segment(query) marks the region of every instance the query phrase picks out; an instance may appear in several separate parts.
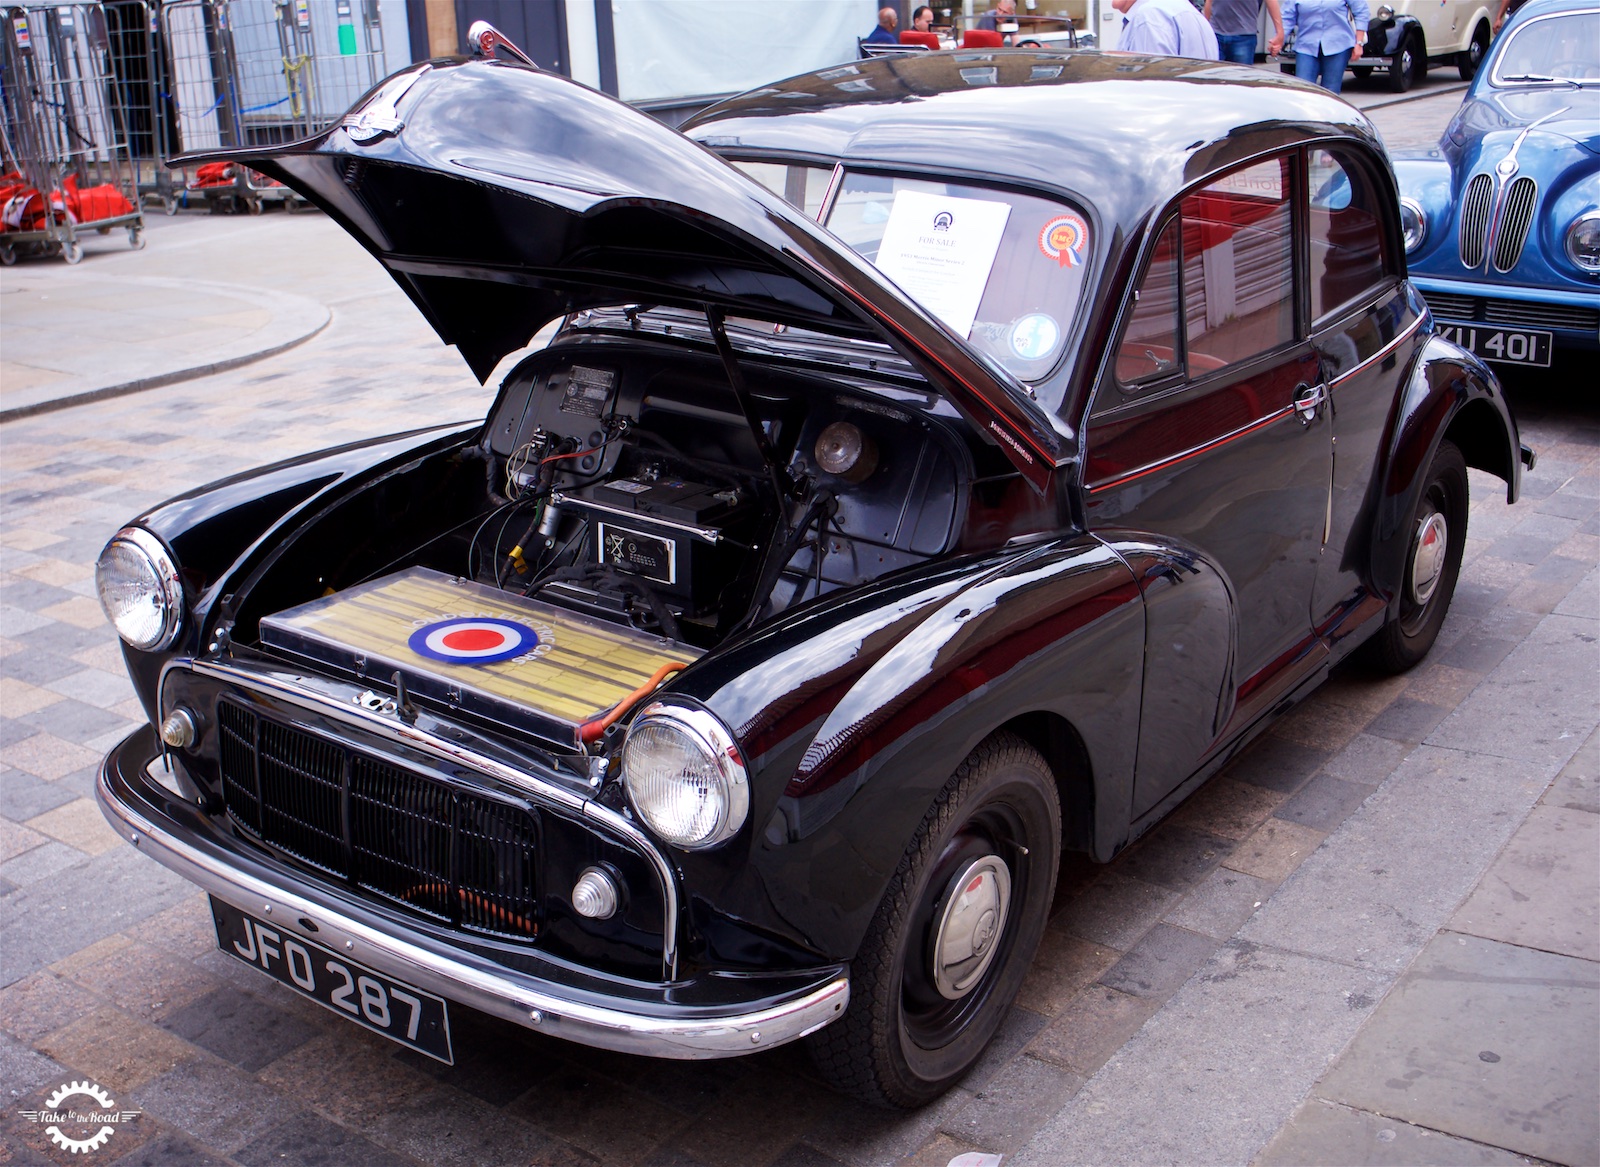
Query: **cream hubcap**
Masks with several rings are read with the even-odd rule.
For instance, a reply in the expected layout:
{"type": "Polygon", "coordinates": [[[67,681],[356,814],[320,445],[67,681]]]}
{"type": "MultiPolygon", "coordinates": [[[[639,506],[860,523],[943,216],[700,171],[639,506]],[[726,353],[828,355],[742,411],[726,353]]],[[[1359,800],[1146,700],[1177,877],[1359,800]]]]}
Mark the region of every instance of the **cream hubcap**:
{"type": "Polygon", "coordinates": [[[1413,601],[1420,606],[1426,604],[1434,593],[1443,571],[1448,547],[1448,528],[1443,515],[1433,511],[1419,523],[1415,541],[1410,586],[1413,601]]]}
{"type": "Polygon", "coordinates": [[[936,987],[945,999],[956,1000],[966,995],[977,983],[992,962],[1005,926],[1009,907],[1011,878],[1006,864],[991,854],[967,864],[950,883],[951,890],[937,924],[933,947],[933,974],[936,987]]]}

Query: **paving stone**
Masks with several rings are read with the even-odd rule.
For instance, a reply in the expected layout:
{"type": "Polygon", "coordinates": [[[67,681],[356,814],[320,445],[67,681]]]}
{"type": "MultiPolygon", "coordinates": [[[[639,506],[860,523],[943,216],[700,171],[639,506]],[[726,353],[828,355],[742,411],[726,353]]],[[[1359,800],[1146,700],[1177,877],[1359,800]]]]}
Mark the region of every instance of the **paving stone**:
{"type": "Polygon", "coordinates": [[[1223,862],[1223,867],[1244,873],[1274,884],[1281,882],[1297,869],[1321,844],[1325,833],[1306,826],[1288,822],[1274,817],[1266,821],[1250,838],[1239,844],[1223,862]]]}
{"type": "Polygon", "coordinates": [[[161,1021],[163,1028],[223,1059],[250,1071],[258,1070],[309,1041],[317,1033],[310,1025],[260,1000],[223,988],[214,990],[167,1014],[161,1021]]]}
{"type": "Polygon", "coordinates": [[[1595,1108],[1594,1084],[1600,1081],[1600,969],[1591,962],[1444,931],[1432,940],[1317,1089],[1321,1097],[1543,1159],[1572,1165],[1589,1162],[1600,1143],[1600,1108],[1595,1108]]]}
{"type": "Polygon", "coordinates": [[[282,1167],[286,1162],[300,1167],[414,1167],[414,1161],[404,1155],[383,1147],[358,1133],[319,1116],[312,1116],[287,1121],[233,1153],[232,1159],[245,1167],[282,1167]]]}
{"type": "Polygon", "coordinates": [[[129,1093],[198,1055],[191,1045],[110,1007],[100,1007],[38,1041],[36,1048],[65,1066],[111,1090],[129,1093]]]}
{"type": "Polygon", "coordinates": [[[50,733],[36,732],[24,740],[6,747],[7,763],[17,769],[46,780],[56,780],[78,769],[97,764],[100,759],[98,753],[50,733]]]}
{"type": "Polygon", "coordinates": [[[176,1127],[201,1142],[226,1154],[247,1146],[283,1123],[309,1117],[306,1113],[276,1091],[231,1066],[212,1059],[196,1059],[144,1085],[129,1097],[146,1112],[176,1127]]]}
{"type": "MultiPolygon", "coordinates": [[[[47,652],[19,651],[0,658],[0,675],[17,679],[39,686],[46,686],[52,682],[81,671],[81,666],[69,657],[47,652]]],[[[42,622],[47,618],[34,617],[42,622]]]]}
{"type": "Polygon", "coordinates": [[[62,695],[44,687],[34,685],[12,677],[0,678],[0,706],[9,718],[18,718],[61,700],[62,695]]]}
{"type": "Polygon", "coordinates": [[[1406,756],[1408,750],[1405,744],[1391,739],[1364,733],[1355,738],[1342,750],[1323,765],[1323,772],[1346,781],[1372,786],[1378,785],[1388,777],[1406,756]]]}
{"type": "Polygon", "coordinates": [[[1450,714],[1450,709],[1402,696],[1368,724],[1367,733],[1405,743],[1419,743],[1450,714]]]}
{"type": "Polygon", "coordinates": [[[1541,582],[1551,582],[1577,585],[1594,566],[1592,562],[1554,554],[1546,558],[1528,577],[1541,582]]]}
{"type": "Polygon", "coordinates": [[[1217,946],[1213,938],[1164,923],[1153,927],[1137,945],[1100,978],[1100,983],[1134,996],[1164,998],[1176,991],[1210,956],[1217,946]]]}
{"type": "Polygon", "coordinates": [[[378,1120],[435,1087],[434,1080],[401,1063],[392,1053],[393,1043],[350,1024],[340,1023],[335,1030],[294,1049],[260,1071],[258,1077],[291,1099],[304,1100],[343,1125],[359,1130],[371,1130],[378,1120]]]}
{"type": "Polygon", "coordinates": [[[18,718],[23,723],[67,741],[81,743],[87,739],[119,729],[125,733],[131,727],[126,719],[104,708],[68,698],[64,699],[18,718]]]}
{"type": "Polygon", "coordinates": [[[974,1095],[958,1087],[924,1107],[911,1112],[889,1111],[864,1105],[845,1098],[838,1098],[803,1135],[803,1143],[850,1167],[897,1167],[935,1136],[939,1128],[969,1105],[974,1095]]]}
{"type": "Polygon", "coordinates": [[[1324,773],[1320,773],[1275,812],[1276,818],[1325,832],[1333,831],[1370,796],[1374,787],[1348,782],[1324,773]]]}
{"type": "Polygon", "coordinates": [[[14,1100],[47,1083],[53,1085],[66,1076],[67,1070],[55,1061],[8,1037],[0,1036],[0,1088],[4,1089],[10,1100],[14,1100]]]}
{"type": "Polygon", "coordinates": [[[1498,853],[1545,786],[1548,777],[1538,767],[1514,765],[1502,759],[1422,746],[1299,870],[1241,930],[1240,938],[1396,974],[1464,899],[1494,855],[1498,853]]]}
{"type": "Polygon", "coordinates": [[[0,780],[0,814],[15,822],[24,821],[71,800],[73,795],[55,785],[34,775],[11,769],[0,780]]]}
{"type": "Polygon", "coordinates": [[[175,1012],[216,988],[214,979],[194,964],[142,943],[131,943],[109,953],[102,959],[77,969],[70,974],[73,981],[143,1020],[156,1021],[175,1012]]]}
{"type": "Polygon", "coordinates": [[[1507,559],[1522,563],[1537,564],[1543,561],[1561,540],[1532,535],[1512,534],[1497,538],[1485,553],[1496,558],[1507,559]]]}
{"type": "Polygon", "coordinates": [[[626,1087],[584,1072],[580,1067],[569,1063],[563,1070],[545,1077],[503,1111],[605,1163],[638,1163],[690,1125],[691,1119],[626,1087]]]}
{"type": "Polygon", "coordinates": [[[1269,736],[1286,740],[1318,750],[1333,751],[1341,749],[1363,729],[1370,716],[1366,711],[1325,700],[1320,700],[1313,696],[1276,722],[1269,731],[1269,736]]]}
{"type": "Polygon", "coordinates": [[[1543,797],[1542,801],[1549,804],[1600,813],[1600,731],[1593,732],[1569,762],[1543,797]]]}
{"type": "MultiPolygon", "coordinates": [[[[0,1153],[6,1163],[29,1163],[65,1165],[81,1162],[80,1154],[95,1162],[120,1161],[131,1156],[160,1131],[160,1124],[134,1112],[124,1122],[119,1114],[115,1124],[89,1123],[69,1117],[67,1121],[52,1123],[28,1116],[52,1109],[51,1104],[65,1087],[83,1080],[83,1075],[70,1073],[49,1080],[27,1093],[13,1099],[17,1108],[0,1111],[0,1153]],[[112,1129],[99,1149],[79,1152],[53,1144],[51,1127],[69,1139],[93,1139],[108,1124],[112,1129]]],[[[98,1109],[99,1100],[74,1093],[59,1102],[66,1111],[98,1109]]],[[[126,1096],[119,1090],[106,1090],[111,1104],[119,1113],[126,1108],[126,1096]]],[[[89,1083],[104,1089],[103,1083],[89,1083]]]]}
{"type": "Polygon", "coordinates": [[[1026,1052],[1089,1078],[1153,1016],[1163,1003],[1159,998],[1135,996],[1098,984],[1083,989],[1062,1013],[1034,1038],[1026,1052]]]}
{"type": "Polygon", "coordinates": [[[804,1144],[794,1144],[772,1161],[771,1167],[845,1167],[838,1160],[804,1144]]]}
{"type": "Polygon", "coordinates": [[[1009,1152],[1019,1147],[1083,1086],[1084,1077],[1027,1055],[1013,1060],[989,1085],[943,1124],[943,1129],[963,1142],[992,1151],[1009,1152]]]}
{"type": "Polygon", "coordinates": [[[1306,1101],[1255,1161],[1252,1167],[1305,1167],[1324,1164],[1341,1164],[1350,1167],[1525,1167],[1530,1161],[1519,1155],[1379,1115],[1313,1098],[1306,1101]]]}
{"type": "Polygon", "coordinates": [[[1405,693],[1408,698],[1448,709],[1457,706],[1483,678],[1482,673],[1437,662],[1426,662],[1412,673],[1405,693]]]}
{"type": "Polygon", "coordinates": [[[1218,940],[1229,939],[1268,900],[1276,887],[1275,883],[1228,868],[1217,868],[1164,917],[1164,922],[1218,940]]]}
{"type": "Polygon", "coordinates": [[[949,1135],[941,1132],[905,1161],[904,1167],[946,1167],[964,1154],[982,1154],[980,1150],[949,1135]]]}
{"type": "MultiPolygon", "coordinates": [[[[119,671],[112,672],[97,668],[86,668],[72,675],[50,683],[48,688],[95,708],[109,710],[136,695],[126,671],[121,671],[119,662],[119,671]]],[[[81,649],[72,653],[72,659],[79,660],[81,649]]]]}
{"type": "Polygon", "coordinates": [[[1252,744],[1222,772],[1226,777],[1266,789],[1289,793],[1299,788],[1332,752],[1267,735],[1252,744]]]}
{"type": "Polygon", "coordinates": [[[98,855],[121,845],[122,841],[111,828],[94,801],[86,798],[79,798],[26,821],[28,827],[88,855],[98,855]]]}
{"type": "Polygon", "coordinates": [[[33,1042],[64,1027],[101,1004],[91,992],[49,971],[41,971],[0,990],[0,1028],[22,1041],[33,1042]]]}
{"type": "Polygon", "coordinates": [[[1180,894],[1174,889],[1159,887],[1109,870],[1065,907],[1054,922],[1070,933],[1124,952],[1163,915],[1180,894]]]}
{"type": "Polygon", "coordinates": [[[737,1082],[692,1124],[675,1138],[671,1145],[710,1167],[740,1167],[769,1163],[814,1126],[821,1115],[834,1105],[835,1094],[798,1078],[785,1083],[788,1088],[780,1106],[774,1106],[769,1084],[757,1075],[737,1082]]]}
{"type": "Polygon", "coordinates": [[[1233,840],[1164,822],[1117,859],[1117,868],[1121,873],[1151,884],[1179,889],[1192,887],[1209,873],[1233,847],[1233,840]]]}
{"type": "Polygon", "coordinates": [[[108,1162],[116,1167],[173,1167],[176,1163],[186,1167],[226,1167],[229,1161],[175,1130],[161,1129],[158,1134],[123,1154],[120,1138],[115,1144],[109,1143],[105,1149],[118,1156],[108,1162]]]}
{"type": "Polygon", "coordinates": [[[1212,779],[1187,799],[1169,818],[1168,823],[1220,838],[1238,840],[1248,837],[1286,799],[1284,793],[1239,781],[1230,777],[1220,776],[1212,779]]]}
{"type": "Polygon", "coordinates": [[[5,820],[0,820],[0,861],[8,861],[41,846],[49,841],[47,836],[26,826],[5,820]]]}
{"type": "MultiPolygon", "coordinates": [[[[14,577],[7,584],[5,590],[7,604],[36,614],[46,608],[73,599],[73,594],[59,587],[36,580],[14,577]]],[[[0,499],[0,505],[8,505],[4,501],[0,499]]],[[[8,629],[8,634],[15,634],[8,629]]]]}
{"type": "Polygon", "coordinates": [[[1586,811],[1537,805],[1449,923],[1450,929],[1489,939],[1600,962],[1600,815],[1586,811]]]}
{"type": "Polygon", "coordinates": [[[1074,936],[1051,925],[1045,933],[1015,1002],[1017,1006],[1048,1017],[1056,1016],[1081,988],[1093,982],[1122,955],[1105,946],[1074,936]]]}

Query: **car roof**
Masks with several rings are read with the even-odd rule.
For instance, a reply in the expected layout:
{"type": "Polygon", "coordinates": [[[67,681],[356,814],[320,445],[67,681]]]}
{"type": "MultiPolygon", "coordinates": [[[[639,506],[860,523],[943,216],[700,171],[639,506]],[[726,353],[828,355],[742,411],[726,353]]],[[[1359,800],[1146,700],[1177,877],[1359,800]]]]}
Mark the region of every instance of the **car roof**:
{"type": "Polygon", "coordinates": [[[1524,20],[1530,15],[1535,15],[1569,11],[1593,10],[1598,6],[1595,0],[1528,0],[1513,15],[1524,20]]]}
{"type": "Polygon", "coordinates": [[[1085,198],[1097,215],[1130,225],[1169,201],[1177,190],[1230,164],[1299,140],[1334,137],[1358,138],[1382,151],[1376,132],[1361,112],[1326,91],[1277,74],[1216,61],[1065,50],[999,50],[909,54],[850,63],[798,76],[723,101],[686,122],[683,132],[726,155],[777,154],[980,174],[1028,186],[1071,191],[1085,198]]]}

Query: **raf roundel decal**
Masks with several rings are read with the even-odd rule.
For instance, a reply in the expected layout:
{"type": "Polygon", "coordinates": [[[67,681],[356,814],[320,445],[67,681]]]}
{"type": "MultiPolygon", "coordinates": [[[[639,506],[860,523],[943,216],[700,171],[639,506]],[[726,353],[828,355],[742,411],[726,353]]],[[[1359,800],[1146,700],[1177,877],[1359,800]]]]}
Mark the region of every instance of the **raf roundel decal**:
{"type": "Polygon", "coordinates": [[[1076,214],[1063,214],[1055,217],[1045,224],[1038,238],[1039,249],[1046,257],[1056,261],[1059,267],[1077,267],[1083,263],[1088,236],[1088,229],[1084,220],[1076,214]]]}
{"type": "Polygon", "coordinates": [[[407,640],[411,650],[426,658],[450,664],[483,665],[497,663],[531,652],[540,642],[534,629],[512,621],[486,617],[448,619],[427,624],[413,632],[407,640]]]}

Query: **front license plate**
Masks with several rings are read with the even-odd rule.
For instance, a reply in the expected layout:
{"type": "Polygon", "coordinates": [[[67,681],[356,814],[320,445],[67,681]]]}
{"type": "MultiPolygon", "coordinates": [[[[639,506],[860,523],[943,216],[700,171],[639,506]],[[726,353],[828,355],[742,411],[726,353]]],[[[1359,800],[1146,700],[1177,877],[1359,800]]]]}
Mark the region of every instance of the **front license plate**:
{"type": "Polygon", "coordinates": [[[1476,324],[1460,324],[1440,322],[1436,328],[1437,334],[1455,343],[1487,361],[1510,364],[1543,367],[1550,366],[1554,335],[1548,332],[1508,329],[1476,324]]]}
{"type": "Polygon", "coordinates": [[[453,1066],[446,1000],[390,978],[302,938],[292,937],[214,898],[210,900],[220,948],[325,1007],[407,1047],[453,1066]]]}

